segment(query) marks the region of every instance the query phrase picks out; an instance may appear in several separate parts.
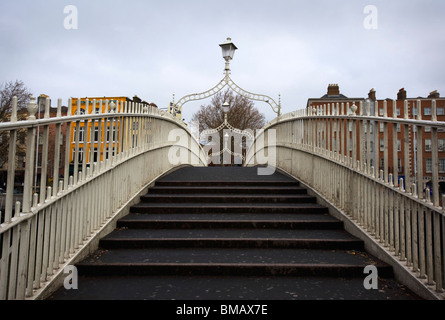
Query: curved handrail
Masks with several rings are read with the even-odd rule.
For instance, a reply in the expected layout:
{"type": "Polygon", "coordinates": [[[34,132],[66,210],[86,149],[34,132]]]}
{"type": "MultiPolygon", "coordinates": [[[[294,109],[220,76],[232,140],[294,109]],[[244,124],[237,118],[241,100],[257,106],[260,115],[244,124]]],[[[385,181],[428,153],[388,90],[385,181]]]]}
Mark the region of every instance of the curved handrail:
{"type": "MultiPolygon", "coordinates": [[[[277,167],[290,174],[309,186],[335,208],[338,213],[360,227],[360,231],[377,244],[381,251],[403,262],[405,272],[424,285],[422,289],[424,295],[445,298],[441,293],[445,288],[443,277],[445,273],[445,243],[442,236],[445,232],[445,195],[441,195],[438,185],[439,173],[443,171],[443,167],[439,167],[439,159],[443,159],[443,144],[439,148],[438,133],[445,131],[445,123],[438,120],[435,100],[431,101],[431,120],[422,118],[422,101],[417,99],[417,116],[409,117],[408,101],[405,100],[403,116],[379,116],[376,110],[372,116],[369,110],[369,103],[361,103],[357,115],[354,109],[339,115],[334,103],[328,104],[318,110],[297,110],[270,121],[248,151],[246,158],[249,165],[255,164],[256,155],[271,147],[277,152],[277,167]],[[430,139],[429,159],[430,169],[426,169],[424,156],[425,139],[430,139]],[[275,131],[277,139],[271,143],[263,138],[268,130],[275,131]],[[431,185],[425,184],[424,173],[431,173],[431,185]],[[388,149],[398,150],[397,144],[401,144],[402,148],[390,156],[388,149]],[[405,166],[398,169],[398,160],[404,160],[405,166]],[[392,140],[388,128],[392,128],[392,140]],[[412,149],[416,150],[416,155],[412,156],[412,149]],[[382,151],[378,148],[383,140],[382,151]],[[370,150],[373,144],[375,151],[370,150]],[[417,136],[409,135],[414,132],[417,136]]],[[[391,106],[395,106],[400,106],[400,102],[393,101],[391,106]]],[[[385,102],[383,114],[386,115],[386,105],[392,102],[385,102]]]]}

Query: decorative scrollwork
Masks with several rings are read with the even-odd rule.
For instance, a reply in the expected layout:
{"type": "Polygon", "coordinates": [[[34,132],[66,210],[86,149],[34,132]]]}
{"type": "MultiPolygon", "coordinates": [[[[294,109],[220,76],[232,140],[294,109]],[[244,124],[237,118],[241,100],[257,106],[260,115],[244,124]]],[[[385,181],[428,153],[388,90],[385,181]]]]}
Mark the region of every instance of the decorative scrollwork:
{"type": "Polygon", "coordinates": [[[217,85],[210,89],[204,92],[200,93],[196,93],[187,95],[183,97],[176,103],[176,107],[180,108],[186,103],[192,101],[202,100],[210,97],[214,95],[222,90],[227,86],[235,92],[240,95],[245,97],[249,99],[268,103],[276,114],[281,115],[281,105],[276,103],[272,98],[266,95],[252,93],[245,90],[238,86],[230,77],[227,72],[226,75],[217,85]]]}

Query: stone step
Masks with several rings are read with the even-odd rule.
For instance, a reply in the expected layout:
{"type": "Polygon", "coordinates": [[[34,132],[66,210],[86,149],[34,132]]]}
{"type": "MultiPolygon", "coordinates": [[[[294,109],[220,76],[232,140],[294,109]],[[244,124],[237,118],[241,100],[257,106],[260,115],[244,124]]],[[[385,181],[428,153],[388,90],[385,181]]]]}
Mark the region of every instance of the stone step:
{"type": "Polygon", "coordinates": [[[313,203],[284,204],[280,203],[250,204],[252,203],[225,203],[221,204],[213,203],[168,203],[164,204],[158,203],[146,203],[142,202],[129,208],[131,213],[202,213],[272,213],[276,214],[281,213],[315,213],[317,214],[329,212],[326,207],[313,203]]]}
{"type": "Polygon", "coordinates": [[[80,276],[130,275],[213,275],[217,276],[235,274],[239,276],[308,276],[331,277],[363,277],[366,265],[373,265],[377,267],[379,278],[393,277],[392,268],[378,260],[362,252],[339,250],[275,249],[262,249],[194,248],[155,248],[157,249],[101,250],[87,260],[77,265],[80,276]]]}
{"type": "Polygon", "coordinates": [[[140,197],[140,201],[144,203],[146,202],[151,203],[226,203],[228,204],[245,203],[316,203],[316,197],[305,195],[274,195],[264,194],[260,195],[240,194],[233,195],[229,194],[211,194],[213,195],[205,194],[170,194],[166,195],[158,194],[147,194],[140,197]]]}
{"type": "Polygon", "coordinates": [[[238,228],[258,228],[262,229],[266,228],[283,229],[342,229],[344,224],[340,221],[325,215],[291,215],[291,217],[287,217],[283,214],[279,215],[259,214],[247,214],[242,217],[238,214],[234,214],[230,216],[218,214],[195,214],[191,215],[177,214],[159,214],[155,215],[147,214],[130,214],[116,222],[118,228],[140,228],[163,229],[186,229],[207,228],[211,229],[238,228]]]}
{"type": "Polygon", "coordinates": [[[148,190],[148,194],[246,194],[290,194],[294,195],[299,194],[307,194],[307,189],[297,186],[275,186],[271,188],[270,186],[200,186],[158,186],[156,185],[148,190]]]}
{"type": "MultiPolygon", "coordinates": [[[[277,307],[283,308],[282,304],[276,305],[275,301],[289,301],[282,313],[283,320],[289,316],[285,312],[293,312],[295,308],[295,300],[306,301],[325,300],[378,300],[382,301],[395,300],[416,300],[420,299],[392,278],[378,278],[378,290],[365,290],[363,277],[327,277],[313,276],[309,277],[287,276],[240,276],[235,274],[225,276],[149,275],[140,276],[132,275],[119,276],[115,275],[99,276],[85,276],[79,275],[77,290],[58,289],[48,300],[144,300],[151,300],[153,304],[148,306],[160,311],[170,310],[174,311],[185,303],[195,306],[205,306],[211,302],[218,305],[223,304],[237,304],[250,303],[247,301],[258,301],[253,304],[268,304],[268,314],[278,315],[277,307]],[[186,302],[191,300],[195,301],[192,303],[186,302]],[[163,309],[167,305],[167,309],[163,309]]],[[[218,309],[215,313],[213,309],[209,317],[220,314],[218,309]]]]}
{"type": "Polygon", "coordinates": [[[365,252],[364,242],[345,231],[343,223],[330,215],[327,207],[317,204],[315,197],[307,196],[307,190],[297,181],[277,172],[270,176],[258,176],[256,168],[223,167],[193,168],[180,169],[158,180],[141,199],[140,203],[132,206],[129,214],[117,221],[117,228],[99,241],[99,248],[77,265],[79,276],[79,290],[59,290],[52,299],[210,299],[380,299],[385,300],[390,298],[417,299],[392,279],[393,271],[391,267],[365,252]],[[374,265],[378,267],[379,290],[366,290],[363,285],[364,267],[374,265]]]}
{"type": "Polygon", "coordinates": [[[96,251],[96,253],[79,265],[119,263],[130,264],[159,263],[170,264],[174,263],[183,264],[249,264],[258,265],[263,264],[267,265],[271,264],[288,265],[316,265],[357,266],[364,267],[368,265],[373,265],[386,268],[386,264],[364,252],[355,250],[331,250],[289,249],[267,248],[255,248],[246,250],[242,248],[157,248],[155,249],[129,249],[131,250],[117,249],[113,250],[103,249],[96,251]]]}
{"type": "Polygon", "coordinates": [[[211,229],[207,228],[199,229],[132,229],[122,228],[114,231],[100,240],[100,247],[105,249],[140,248],[194,248],[192,247],[211,248],[297,248],[328,249],[357,250],[363,250],[363,242],[343,230],[321,230],[313,229],[309,230],[277,229],[211,229]]]}
{"type": "Polygon", "coordinates": [[[206,186],[210,187],[229,186],[241,186],[245,187],[250,186],[259,187],[257,186],[266,187],[277,187],[275,186],[284,187],[298,187],[300,186],[299,182],[295,181],[285,181],[249,180],[233,180],[235,181],[227,180],[190,180],[186,181],[180,180],[160,180],[155,183],[155,186],[164,186],[177,187],[175,186],[184,187],[204,187],[206,186]]]}

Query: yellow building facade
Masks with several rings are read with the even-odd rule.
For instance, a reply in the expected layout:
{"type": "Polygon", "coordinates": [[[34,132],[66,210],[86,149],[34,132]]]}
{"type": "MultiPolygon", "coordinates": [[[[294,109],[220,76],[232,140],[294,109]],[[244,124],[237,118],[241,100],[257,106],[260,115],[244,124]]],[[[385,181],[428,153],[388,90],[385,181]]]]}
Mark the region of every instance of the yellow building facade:
{"type": "MultiPolygon", "coordinates": [[[[119,153],[119,138],[121,132],[119,122],[104,118],[100,118],[93,121],[82,121],[71,124],[70,162],[74,163],[77,157],[78,163],[82,163],[85,159],[87,163],[98,162],[108,158],[109,154],[113,155],[119,153]]],[[[109,113],[110,104],[113,102],[115,106],[115,112],[120,113],[124,111],[122,109],[125,102],[133,102],[129,97],[89,97],[80,99],[72,98],[71,115],[93,114],[109,113]]]]}

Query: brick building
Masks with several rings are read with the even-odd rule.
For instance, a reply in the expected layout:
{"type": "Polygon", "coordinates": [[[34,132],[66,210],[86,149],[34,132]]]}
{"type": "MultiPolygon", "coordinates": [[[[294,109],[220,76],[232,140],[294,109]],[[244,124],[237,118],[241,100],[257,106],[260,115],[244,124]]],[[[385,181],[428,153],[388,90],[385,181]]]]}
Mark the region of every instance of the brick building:
{"type": "MultiPolygon", "coordinates": [[[[46,165],[47,169],[47,185],[52,185],[52,180],[62,178],[64,173],[65,157],[67,124],[65,123],[61,125],[61,130],[59,138],[60,143],[59,160],[59,176],[54,178],[54,167],[56,144],[56,124],[50,124],[48,130],[48,144],[47,161],[46,165]]],[[[37,166],[37,181],[36,185],[40,186],[40,179],[42,172],[42,165],[44,141],[44,132],[42,127],[38,127],[36,135],[36,143],[38,147],[36,150],[36,159],[35,159],[37,166]]],[[[40,112],[37,112],[36,117],[38,119],[43,119],[45,116],[45,101],[47,96],[42,94],[38,97],[37,102],[38,103],[40,112]]],[[[57,117],[57,107],[51,107],[51,101],[50,99],[49,118],[57,117]]],[[[61,109],[61,116],[66,116],[68,107],[62,106],[61,109]]]]}
{"type": "MultiPolygon", "coordinates": [[[[409,174],[413,181],[417,178],[416,163],[419,156],[417,148],[417,140],[421,135],[422,143],[421,155],[423,167],[422,173],[424,185],[428,185],[431,179],[433,166],[432,161],[432,148],[431,127],[421,127],[420,136],[415,126],[407,126],[408,130],[406,137],[408,142],[408,163],[405,163],[405,125],[388,123],[386,127],[387,133],[387,141],[385,141],[385,122],[378,122],[370,128],[371,136],[370,143],[371,165],[380,169],[384,168],[385,146],[387,146],[388,172],[395,174],[395,169],[399,178],[409,174]],[[373,133],[376,128],[378,132],[378,141],[373,133]]],[[[370,90],[367,98],[349,98],[340,93],[338,84],[330,84],[326,95],[319,98],[309,98],[306,106],[321,113],[344,115],[349,112],[349,107],[353,105],[359,106],[361,102],[370,101],[370,116],[405,118],[405,103],[408,111],[406,118],[411,119],[432,120],[433,102],[436,106],[437,121],[445,121],[445,98],[441,98],[437,91],[431,92],[427,97],[407,98],[407,91],[403,88],[397,92],[397,99],[377,99],[375,89],[370,90]]],[[[353,130],[350,123],[341,121],[327,120],[328,131],[332,128],[332,140],[331,145],[327,145],[328,149],[341,152],[346,155],[347,146],[349,146],[349,156],[352,156],[353,130]],[[338,126],[349,126],[349,140],[345,137],[338,137],[338,126]]],[[[439,181],[445,181],[445,130],[438,130],[438,151],[439,181]]],[[[359,130],[357,129],[356,141],[359,141],[359,130]]],[[[319,132],[316,139],[323,140],[319,132]]],[[[365,141],[365,149],[368,147],[365,141]]]]}

